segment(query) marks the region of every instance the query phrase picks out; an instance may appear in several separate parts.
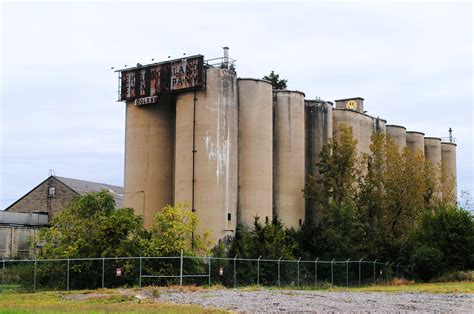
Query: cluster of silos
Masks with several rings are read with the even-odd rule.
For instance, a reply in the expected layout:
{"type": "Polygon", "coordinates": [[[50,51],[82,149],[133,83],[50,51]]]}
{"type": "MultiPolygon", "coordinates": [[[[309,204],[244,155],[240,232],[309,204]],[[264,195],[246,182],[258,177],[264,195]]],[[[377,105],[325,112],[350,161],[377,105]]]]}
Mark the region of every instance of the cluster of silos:
{"type": "Polygon", "coordinates": [[[386,121],[366,114],[362,98],[337,99],[335,109],[332,103],[319,100],[305,100],[304,92],[274,89],[268,81],[249,78],[238,78],[233,70],[207,66],[205,70],[205,89],[160,96],[158,103],[136,107],[131,100],[126,103],[125,178],[125,206],[132,207],[143,216],[147,229],[152,225],[154,216],[163,206],[184,202],[197,214],[200,221],[198,231],[210,230],[214,239],[220,239],[233,233],[238,222],[252,227],[255,215],[265,221],[277,216],[285,226],[298,228],[306,218],[317,222],[319,209],[304,200],[303,191],[306,180],[311,176],[319,177],[318,166],[321,150],[331,137],[339,138],[342,124],[351,128],[359,153],[370,153],[371,136],[375,133],[388,134],[401,150],[405,147],[417,150],[455,179],[456,171],[456,145],[450,142],[444,143],[438,138],[425,137],[423,133],[408,131],[402,126],[386,125],[386,121]]]}

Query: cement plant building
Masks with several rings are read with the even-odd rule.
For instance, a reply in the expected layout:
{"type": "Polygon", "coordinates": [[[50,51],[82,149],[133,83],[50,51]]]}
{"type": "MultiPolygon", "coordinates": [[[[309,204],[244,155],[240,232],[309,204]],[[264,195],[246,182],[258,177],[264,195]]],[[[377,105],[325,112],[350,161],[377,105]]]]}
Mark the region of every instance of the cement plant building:
{"type": "Polygon", "coordinates": [[[146,227],[150,227],[155,214],[166,205],[186,201],[199,218],[199,231],[210,230],[215,240],[233,234],[238,223],[251,225],[256,215],[264,219],[277,215],[286,227],[299,227],[308,216],[316,213],[305,212],[305,202],[302,191],[307,177],[316,174],[321,148],[332,137],[337,137],[342,123],[352,128],[359,153],[368,153],[372,133],[379,132],[391,136],[401,148],[407,146],[423,153],[427,159],[443,168],[456,179],[456,145],[451,141],[442,142],[441,138],[427,137],[419,131],[408,131],[401,126],[387,124],[386,120],[370,116],[364,110],[364,99],[359,97],[337,100],[333,103],[319,100],[308,100],[302,91],[273,90],[269,81],[253,78],[238,78],[233,65],[233,60],[228,58],[228,50],[224,47],[224,57],[207,61],[200,55],[119,70],[120,100],[126,103],[125,173],[124,192],[124,205],[135,209],[136,213],[143,216],[146,227]]]}

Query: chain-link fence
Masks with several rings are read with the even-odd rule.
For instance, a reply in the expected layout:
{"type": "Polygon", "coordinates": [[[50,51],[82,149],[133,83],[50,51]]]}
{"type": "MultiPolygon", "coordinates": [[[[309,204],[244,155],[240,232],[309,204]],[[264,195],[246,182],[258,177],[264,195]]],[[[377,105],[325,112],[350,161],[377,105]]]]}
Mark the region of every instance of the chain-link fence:
{"type": "Polygon", "coordinates": [[[234,257],[235,258],[186,256],[159,257],[78,258],[64,259],[8,260],[1,260],[1,280],[0,291],[70,290],[142,286],[155,285],[163,286],[168,285],[214,285],[218,284],[228,287],[255,285],[285,287],[306,287],[326,285],[351,286],[372,284],[404,275],[404,268],[394,263],[362,260],[335,260],[327,261],[316,259],[312,261],[306,260],[285,260],[281,258],[277,260],[260,258],[255,259],[234,257]]]}

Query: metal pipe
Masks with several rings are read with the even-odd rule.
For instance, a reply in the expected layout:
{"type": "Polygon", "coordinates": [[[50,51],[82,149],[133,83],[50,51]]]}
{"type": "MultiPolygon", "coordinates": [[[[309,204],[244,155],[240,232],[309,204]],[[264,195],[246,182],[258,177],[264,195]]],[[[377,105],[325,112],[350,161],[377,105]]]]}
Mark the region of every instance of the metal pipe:
{"type": "Polygon", "coordinates": [[[334,284],[333,271],[334,259],[335,261],[334,257],[333,260],[331,262],[331,283],[332,285],[334,284]]]}
{"type": "Polygon", "coordinates": [[[377,258],[374,262],[373,267],[373,274],[374,286],[376,282],[376,264],[377,258]]]}
{"type": "Polygon", "coordinates": [[[348,288],[349,284],[349,265],[350,257],[346,262],[346,285],[348,288]]]}
{"type": "Polygon", "coordinates": [[[362,257],[359,261],[359,286],[361,286],[361,263],[363,259],[362,257]]]}
{"type": "Polygon", "coordinates": [[[70,261],[71,260],[67,259],[67,291],[69,291],[70,287],[70,261]]]}
{"type": "Polygon", "coordinates": [[[37,269],[37,260],[35,257],[34,266],[34,283],[33,292],[37,291],[36,290],[36,285],[37,269]]]}
{"type": "MultiPolygon", "coordinates": [[[[196,134],[196,103],[197,99],[196,94],[197,96],[196,91],[194,91],[193,104],[193,127],[192,148],[192,190],[191,203],[192,201],[191,208],[193,213],[196,212],[195,203],[195,155],[197,151],[196,150],[196,138],[195,140],[196,134]]],[[[194,246],[194,231],[192,231],[191,238],[191,247],[193,250],[194,246]]]]}
{"type": "Polygon", "coordinates": [[[278,270],[278,286],[281,287],[281,281],[280,268],[280,264],[282,257],[280,257],[277,262],[278,270]]]}
{"type": "Polygon", "coordinates": [[[139,286],[141,289],[142,283],[142,258],[140,255],[139,264],[139,286]]]}
{"type": "Polygon", "coordinates": [[[319,257],[317,257],[315,261],[315,286],[317,286],[318,280],[317,272],[318,268],[317,269],[317,264],[319,257]]]}
{"type": "Polygon", "coordinates": [[[260,256],[257,260],[257,285],[259,285],[259,263],[262,256],[260,256]]]}
{"type": "Polygon", "coordinates": [[[102,258],[102,288],[104,288],[105,274],[105,260],[106,259],[102,258]]]}
{"type": "Polygon", "coordinates": [[[211,285],[211,263],[212,259],[210,255],[209,257],[208,270],[208,287],[212,286],[211,285]]]}
{"type": "Polygon", "coordinates": [[[300,264],[301,256],[297,261],[297,285],[299,288],[300,284],[300,264]]]}
{"type": "Polygon", "coordinates": [[[181,249],[180,260],[180,286],[182,286],[183,282],[183,249],[181,249]]]}
{"type": "Polygon", "coordinates": [[[238,254],[234,257],[234,289],[236,286],[236,261],[238,254]]]}

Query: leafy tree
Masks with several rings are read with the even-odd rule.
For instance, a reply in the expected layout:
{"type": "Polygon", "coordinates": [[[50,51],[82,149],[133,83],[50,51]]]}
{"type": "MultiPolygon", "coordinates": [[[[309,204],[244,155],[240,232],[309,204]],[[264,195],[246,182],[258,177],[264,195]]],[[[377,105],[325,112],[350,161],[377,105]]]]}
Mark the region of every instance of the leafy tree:
{"type": "Polygon", "coordinates": [[[273,89],[282,90],[287,88],[287,82],[289,82],[285,79],[280,79],[280,78],[279,74],[275,74],[273,70],[272,70],[270,74],[268,76],[264,76],[263,79],[268,81],[272,83],[273,89]]]}
{"type": "Polygon", "coordinates": [[[473,214],[465,210],[449,205],[444,205],[433,211],[429,210],[425,211],[421,221],[413,235],[415,250],[411,260],[413,268],[423,280],[429,279],[436,275],[447,271],[466,270],[474,268],[474,218],[473,214]],[[433,258],[431,255],[436,255],[437,259],[437,266],[433,268],[428,260],[433,258]],[[422,270],[426,267],[426,271],[422,270]]]}
{"type": "Polygon", "coordinates": [[[133,209],[127,208],[115,209],[114,197],[105,191],[78,197],[57,216],[52,221],[51,228],[41,230],[38,240],[36,244],[42,246],[40,256],[47,258],[73,258],[131,256],[139,255],[143,248],[140,243],[145,234],[142,218],[134,214],[133,209]]]}
{"type": "Polygon", "coordinates": [[[188,209],[187,203],[179,203],[174,206],[167,205],[155,216],[149,239],[145,240],[146,248],[144,253],[148,256],[178,256],[182,249],[185,255],[209,255],[211,243],[209,239],[209,233],[198,234],[197,230],[198,220],[197,215],[188,209]]]}

